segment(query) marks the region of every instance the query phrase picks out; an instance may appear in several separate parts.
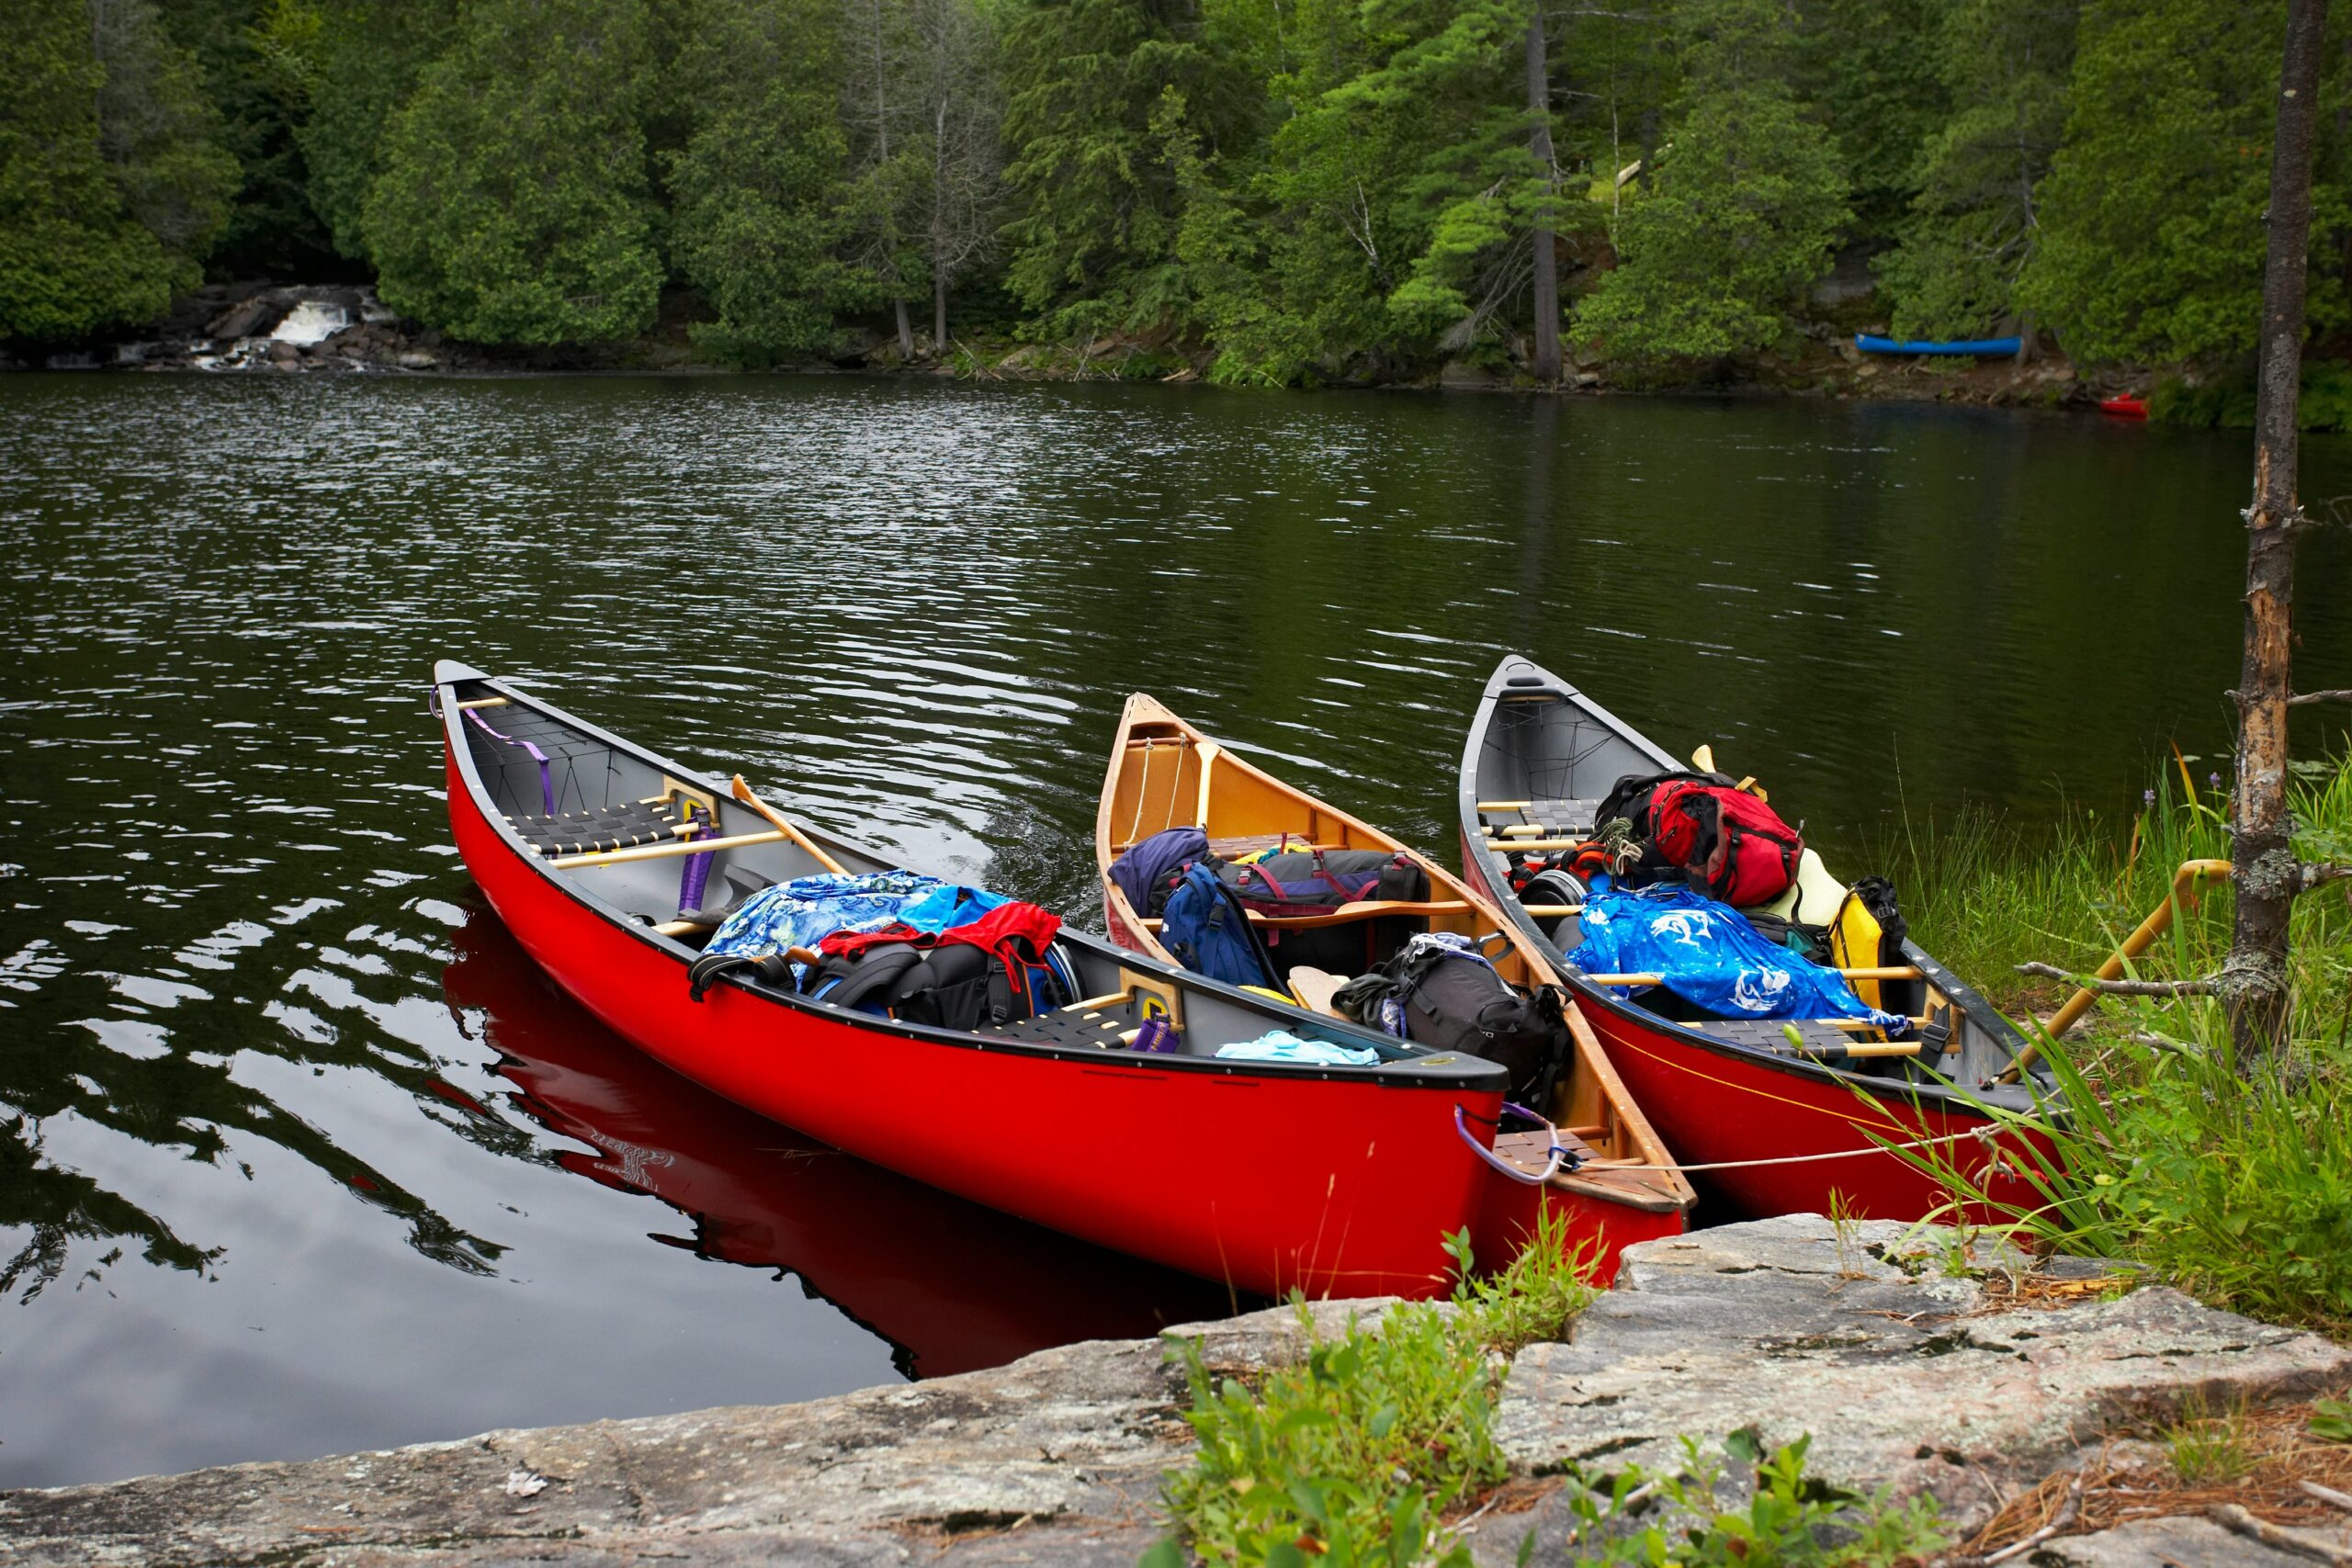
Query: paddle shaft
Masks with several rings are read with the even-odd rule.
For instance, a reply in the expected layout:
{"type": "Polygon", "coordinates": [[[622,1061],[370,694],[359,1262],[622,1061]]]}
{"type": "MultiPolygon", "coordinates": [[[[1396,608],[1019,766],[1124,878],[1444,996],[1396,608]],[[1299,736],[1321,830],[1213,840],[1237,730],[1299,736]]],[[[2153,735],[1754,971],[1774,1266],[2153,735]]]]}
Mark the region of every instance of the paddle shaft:
{"type": "Polygon", "coordinates": [[[761,815],[780,833],[815,859],[826,871],[837,874],[845,874],[844,868],[836,859],[808,839],[805,833],[780,812],[758,797],[740,773],[732,776],[730,787],[733,797],[761,815]]]}

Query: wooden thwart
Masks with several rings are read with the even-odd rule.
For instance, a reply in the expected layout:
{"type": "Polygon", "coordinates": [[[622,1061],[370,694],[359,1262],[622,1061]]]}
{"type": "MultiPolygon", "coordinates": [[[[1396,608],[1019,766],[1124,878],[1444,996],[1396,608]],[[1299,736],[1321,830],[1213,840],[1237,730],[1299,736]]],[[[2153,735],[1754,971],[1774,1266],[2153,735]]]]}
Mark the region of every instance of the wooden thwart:
{"type": "Polygon", "coordinates": [[[791,836],[782,831],[769,831],[712,839],[641,846],[560,857],[548,863],[552,868],[560,870],[580,869],[672,858],[786,840],[791,836]]]}
{"type": "MultiPolygon", "coordinates": [[[[1299,916],[1267,916],[1256,910],[1246,911],[1251,923],[1283,930],[1317,928],[1384,916],[1401,915],[1418,916],[1469,912],[1471,906],[1463,900],[1436,900],[1432,901],[1363,901],[1349,903],[1317,914],[1299,916]]],[[[1163,922],[1156,918],[1146,918],[1142,923],[1149,931],[1160,930],[1163,922]]]]}

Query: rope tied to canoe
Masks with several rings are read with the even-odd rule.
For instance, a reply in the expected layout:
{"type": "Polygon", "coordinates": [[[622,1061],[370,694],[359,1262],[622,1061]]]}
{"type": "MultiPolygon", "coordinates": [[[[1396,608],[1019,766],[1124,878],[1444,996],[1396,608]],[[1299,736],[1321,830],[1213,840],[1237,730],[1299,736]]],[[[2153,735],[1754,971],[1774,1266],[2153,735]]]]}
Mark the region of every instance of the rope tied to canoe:
{"type": "Polygon", "coordinates": [[[1542,1186],[1564,1168],[1572,1172],[1582,1164],[1582,1156],[1562,1143],[1558,1129],[1544,1117],[1515,1103],[1504,1102],[1502,1111],[1538,1124],[1546,1131],[1548,1161],[1540,1174],[1531,1174],[1514,1163],[1500,1156],[1468,1129],[1469,1119],[1499,1130],[1500,1122],[1470,1113],[1458,1104],[1453,1109],[1457,1134],[1476,1156],[1500,1174],[1522,1185],[1542,1186]]]}
{"type": "Polygon", "coordinates": [[[1682,1165],[1645,1165],[1640,1168],[1684,1174],[1801,1164],[1865,1156],[1953,1143],[1973,1138],[1990,1145],[2001,1129],[1989,1123],[1983,1127],[1898,1144],[1880,1145],[1865,1148],[1774,1157],[1682,1165]]]}

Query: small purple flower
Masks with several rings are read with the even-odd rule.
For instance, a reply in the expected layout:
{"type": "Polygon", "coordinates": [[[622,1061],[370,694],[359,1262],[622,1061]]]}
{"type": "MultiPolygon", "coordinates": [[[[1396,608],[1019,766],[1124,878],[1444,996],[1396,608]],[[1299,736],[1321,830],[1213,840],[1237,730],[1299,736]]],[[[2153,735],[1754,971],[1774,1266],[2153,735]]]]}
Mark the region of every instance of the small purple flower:
{"type": "Polygon", "coordinates": [[[2217,771],[2209,773],[2209,787],[2217,790],[2221,787],[2222,780],[2221,774],[2217,771]]]}
{"type": "Polygon", "coordinates": [[[2152,807],[2156,803],[2156,792],[2153,787],[2143,790],[2143,806],[2152,807]]]}

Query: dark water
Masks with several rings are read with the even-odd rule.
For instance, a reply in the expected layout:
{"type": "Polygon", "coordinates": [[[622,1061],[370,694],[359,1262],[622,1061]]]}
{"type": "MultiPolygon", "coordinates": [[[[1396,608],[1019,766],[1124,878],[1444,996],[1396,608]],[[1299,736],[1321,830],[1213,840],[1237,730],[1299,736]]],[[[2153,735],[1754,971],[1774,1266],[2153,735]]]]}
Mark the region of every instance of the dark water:
{"type": "MultiPolygon", "coordinates": [[[[1167,389],[955,388],[805,380],[278,382],[43,377],[0,379],[0,595],[17,659],[0,705],[0,1483],[46,1483],[462,1435],[487,1427],[808,1396],[1226,1310],[1224,1292],[943,1199],[739,1112],[649,1066],[545,987],[479,903],[448,846],[422,680],[441,654],[524,678],[613,728],[762,783],[910,856],[1089,917],[1091,812],[1117,704],[1144,687],[1314,789],[1450,853],[1452,774],[1477,681],[1507,648],[1552,663],[1679,750],[1702,739],[1813,823],[1849,831],[1976,796],[2036,818],[2058,797],[2134,802],[2163,740],[2215,752],[2236,667],[2245,442],[2085,421],[1904,408],[1235,394],[1167,389]]],[[[2352,664],[2340,537],[2307,549],[2302,667],[2330,685],[2352,664]]],[[[1170,1128],[1112,1179],[1176,1179],[1181,1131],[1170,1128]]],[[[2352,491],[2352,447],[2313,450],[2307,494],[2352,491]]]]}

